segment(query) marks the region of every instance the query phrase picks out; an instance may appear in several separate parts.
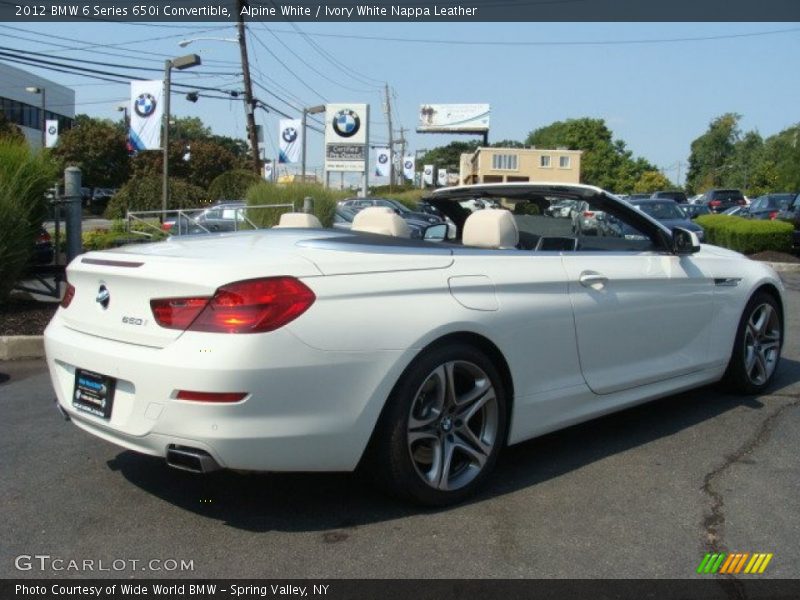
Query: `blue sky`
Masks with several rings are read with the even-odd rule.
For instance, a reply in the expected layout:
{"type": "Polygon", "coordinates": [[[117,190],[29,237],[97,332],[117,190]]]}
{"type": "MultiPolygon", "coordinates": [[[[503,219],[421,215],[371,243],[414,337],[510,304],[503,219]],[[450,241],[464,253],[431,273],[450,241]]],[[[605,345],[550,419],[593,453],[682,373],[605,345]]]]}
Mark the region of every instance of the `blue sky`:
{"type": "MultiPolygon", "coordinates": [[[[459,137],[413,134],[420,103],[490,103],[492,108],[490,140],[524,139],[529,131],[557,120],[586,116],[604,118],[616,137],[625,140],[631,150],[663,168],[674,181],[677,161],[687,162],[690,142],[704,131],[712,118],[729,111],[741,113],[743,130],[757,129],[765,138],[800,120],[800,24],[794,23],[369,23],[305,23],[298,26],[308,39],[285,23],[250,23],[250,49],[254,80],[298,106],[332,102],[369,102],[372,110],[372,139],[375,144],[388,138],[380,91],[384,80],[393,88],[394,126],[408,129],[409,150],[439,146],[459,137]],[[721,39],[668,42],[662,41],[790,30],[795,31],[721,39]],[[469,42],[460,44],[393,41],[389,38],[469,42]],[[474,42],[534,42],[538,45],[479,45],[474,42]],[[370,36],[377,39],[326,37],[315,34],[370,36]],[[321,55],[319,49],[348,68],[340,68],[321,55]],[[660,40],[653,43],[619,43],[660,40]]],[[[4,46],[53,54],[54,58],[77,58],[163,69],[163,58],[197,51],[203,58],[204,67],[174,75],[176,81],[229,89],[242,89],[237,45],[218,41],[198,41],[183,50],[176,42],[196,36],[235,37],[235,27],[218,23],[183,24],[187,28],[118,24],[79,24],[13,23],[20,31],[0,27],[4,46]],[[53,45],[72,47],[95,46],[78,52],[53,45]],[[109,56],[101,52],[119,53],[127,56],[109,56]]],[[[114,107],[128,98],[127,86],[23,67],[75,88],[77,111],[104,118],[120,118],[114,107]]],[[[217,133],[244,137],[244,115],[241,101],[201,99],[195,105],[173,96],[173,112],[180,116],[198,116],[217,133]]],[[[278,115],[258,112],[258,121],[266,127],[268,155],[276,154],[278,115]]],[[[322,161],[322,135],[309,134],[309,166],[319,166],[322,161]]],[[[296,111],[258,88],[255,95],[293,115],[296,111]]]]}

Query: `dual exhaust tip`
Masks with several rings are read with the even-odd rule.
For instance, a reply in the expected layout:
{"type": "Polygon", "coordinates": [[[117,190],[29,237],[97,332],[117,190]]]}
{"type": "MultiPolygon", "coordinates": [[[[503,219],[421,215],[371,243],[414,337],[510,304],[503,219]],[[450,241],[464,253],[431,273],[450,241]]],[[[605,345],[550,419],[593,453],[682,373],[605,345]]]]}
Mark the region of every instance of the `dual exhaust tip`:
{"type": "Polygon", "coordinates": [[[168,447],[166,455],[166,462],[168,466],[178,469],[195,473],[208,473],[221,469],[219,465],[209,453],[203,450],[189,447],[171,444],[168,447]]]}

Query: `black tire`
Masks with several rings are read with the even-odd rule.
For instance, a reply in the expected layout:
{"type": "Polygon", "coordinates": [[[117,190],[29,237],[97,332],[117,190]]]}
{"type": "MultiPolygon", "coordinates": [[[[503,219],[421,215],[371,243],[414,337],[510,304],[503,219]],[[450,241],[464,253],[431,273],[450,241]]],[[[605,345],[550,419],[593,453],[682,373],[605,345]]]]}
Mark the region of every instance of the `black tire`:
{"type": "Polygon", "coordinates": [[[489,476],[494,467],[501,447],[505,444],[508,420],[506,393],[496,367],[482,352],[469,345],[449,343],[424,351],[405,371],[388,400],[375,431],[368,452],[366,468],[373,480],[391,494],[423,505],[442,506],[460,502],[476,492],[489,476]]]}
{"type": "Polygon", "coordinates": [[[761,394],[770,384],[778,367],[782,345],[783,326],[782,321],[782,311],[773,296],[765,292],[758,292],[750,299],[743,312],[738,328],[730,361],[722,381],[723,385],[731,392],[744,395],[761,394]],[[763,316],[764,326],[758,327],[763,316]]]}

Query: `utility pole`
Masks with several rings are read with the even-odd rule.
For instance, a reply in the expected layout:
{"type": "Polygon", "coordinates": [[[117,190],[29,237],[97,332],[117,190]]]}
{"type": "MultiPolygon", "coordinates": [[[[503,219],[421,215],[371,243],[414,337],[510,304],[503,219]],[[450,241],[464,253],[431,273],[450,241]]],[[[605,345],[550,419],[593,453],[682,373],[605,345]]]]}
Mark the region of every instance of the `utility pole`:
{"type": "Polygon", "coordinates": [[[385,85],[385,95],[384,112],[386,116],[388,124],[388,142],[390,154],[390,170],[389,179],[390,191],[395,179],[395,172],[393,156],[393,135],[390,100],[388,82],[385,85]]]}
{"type": "Polygon", "coordinates": [[[405,169],[404,165],[406,152],[405,128],[400,127],[400,138],[397,142],[401,148],[400,159],[400,163],[402,167],[401,172],[403,174],[401,178],[401,183],[405,183],[404,181],[405,177],[404,173],[405,169]]]}
{"type": "Polygon", "coordinates": [[[236,0],[237,9],[238,41],[240,46],[241,62],[243,72],[245,104],[248,137],[251,145],[254,172],[261,178],[261,164],[254,112],[255,106],[252,90],[252,86],[247,49],[243,11],[244,0],[236,0]]]}

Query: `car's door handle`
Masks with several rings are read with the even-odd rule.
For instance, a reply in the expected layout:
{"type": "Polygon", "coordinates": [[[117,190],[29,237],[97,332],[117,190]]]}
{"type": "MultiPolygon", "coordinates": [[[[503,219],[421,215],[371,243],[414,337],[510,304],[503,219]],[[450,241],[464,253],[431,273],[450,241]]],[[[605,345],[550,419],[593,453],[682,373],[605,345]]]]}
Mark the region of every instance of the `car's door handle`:
{"type": "Polygon", "coordinates": [[[580,284],[585,287],[590,287],[594,289],[602,289],[608,281],[607,277],[599,273],[592,271],[585,271],[580,274],[579,279],[580,284]]]}

